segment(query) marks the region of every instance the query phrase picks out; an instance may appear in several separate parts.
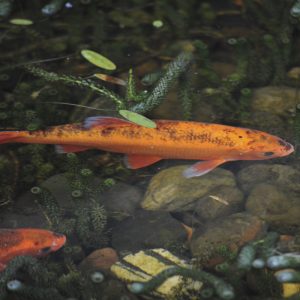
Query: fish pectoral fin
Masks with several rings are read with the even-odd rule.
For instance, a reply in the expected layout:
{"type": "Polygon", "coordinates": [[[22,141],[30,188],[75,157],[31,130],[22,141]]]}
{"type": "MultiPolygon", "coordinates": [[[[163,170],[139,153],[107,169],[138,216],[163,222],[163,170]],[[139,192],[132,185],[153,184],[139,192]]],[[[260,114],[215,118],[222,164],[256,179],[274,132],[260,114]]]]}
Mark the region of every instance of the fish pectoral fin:
{"type": "Polygon", "coordinates": [[[137,169],[148,166],[157,162],[158,160],[159,162],[162,158],[158,156],[145,155],[133,154],[127,154],[124,158],[124,162],[127,167],[131,169],[137,169]]]}
{"type": "Polygon", "coordinates": [[[83,146],[71,145],[66,144],[64,145],[55,145],[55,149],[57,153],[61,154],[66,153],[72,153],[85,151],[91,149],[91,148],[83,146]]]}
{"type": "Polygon", "coordinates": [[[195,164],[185,170],[184,169],[183,175],[185,178],[189,178],[199,176],[201,176],[209,172],[221,164],[222,164],[227,161],[223,159],[218,159],[220,160],[214,160],[202,161],[195,164]]]}

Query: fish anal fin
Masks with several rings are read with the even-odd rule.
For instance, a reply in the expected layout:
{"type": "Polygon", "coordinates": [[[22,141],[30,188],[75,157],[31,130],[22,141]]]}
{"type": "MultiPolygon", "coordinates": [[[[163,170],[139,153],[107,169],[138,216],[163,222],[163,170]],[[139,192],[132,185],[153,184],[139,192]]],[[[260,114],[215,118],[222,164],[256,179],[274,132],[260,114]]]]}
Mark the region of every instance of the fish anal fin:
{"type": "Polygon", "coordinates": [[[131,154],[127,154],[124,158],[124,162],[127,167],[131,169],[137,169],[145,167],[155,163],[161,160],[162,158],[158,156],[148,155],[131,154]]]}
{"type": "Polygon", "coordinates": [[[109,126],[116,125],[125,125],[132,124],[131,122],[118,118],[113,117],[101,116],[93,116],[85,119],[83,125],[85,129],[89,129],[98,126],[104,126],[111,125],[109,126]]]}
{"type": "Polygon", "coordinates": [[[197,176],[201,176],[208,173],[209,172],[225,162],[227,161],[223,159],[218,159],[220,160],[213,160],[201,161],[184,170],[183,175],[186,178],[196,177],[197,176]]]}
{"type": "Polygon", "coordinates": [[[61,154],[66,153],[72,153],[85,151],[91,149],[91,148],[83,146],[71,145],[66,144],[64,145],[55,145],[55,149],[57,153],[61,154]]]}

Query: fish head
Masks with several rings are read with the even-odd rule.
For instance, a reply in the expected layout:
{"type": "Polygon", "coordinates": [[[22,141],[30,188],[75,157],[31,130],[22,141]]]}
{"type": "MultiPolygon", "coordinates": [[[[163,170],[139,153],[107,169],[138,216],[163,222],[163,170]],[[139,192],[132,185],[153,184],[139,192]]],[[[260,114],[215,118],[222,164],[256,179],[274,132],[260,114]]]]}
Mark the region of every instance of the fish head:
{"type": "Polygon", "coordinates": [[[46,230],[40,229],[29,229],[23,233],[24,245],[24,249],[27,249],[28,254],[39,256],[43,256],[55,251],[59,249],[65,244],[66,240],[65,235],[46,230]]]}
{"type": "Polygon", "coordinates": [[[286,156],[292,153],[294,149],[293,145],[276,136],[272,135],[262,132],[256,132],[250,142],[248,142],[248,147],[246,152],[244,153],[241,152],[241,156],[245,159],[249,159],[260,160],[275,158],[282,157],[286,156]]]}

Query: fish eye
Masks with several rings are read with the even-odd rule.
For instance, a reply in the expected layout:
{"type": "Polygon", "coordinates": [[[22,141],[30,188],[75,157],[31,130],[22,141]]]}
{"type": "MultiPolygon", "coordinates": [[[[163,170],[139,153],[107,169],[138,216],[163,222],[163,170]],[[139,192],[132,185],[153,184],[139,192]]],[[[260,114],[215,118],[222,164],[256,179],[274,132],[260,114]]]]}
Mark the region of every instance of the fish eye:
{"type": "Polygon", "coordinates": [[[45,247],[41,249],[40,252],[42,254],[47,254],[51,251],[51,247],[45,247]]]}
{"type": "Polygon", "coordinates": [[[268,157],[269,156],[275,155],[274,154],[274,152],[264,152],[263,155],[268,157]]]}

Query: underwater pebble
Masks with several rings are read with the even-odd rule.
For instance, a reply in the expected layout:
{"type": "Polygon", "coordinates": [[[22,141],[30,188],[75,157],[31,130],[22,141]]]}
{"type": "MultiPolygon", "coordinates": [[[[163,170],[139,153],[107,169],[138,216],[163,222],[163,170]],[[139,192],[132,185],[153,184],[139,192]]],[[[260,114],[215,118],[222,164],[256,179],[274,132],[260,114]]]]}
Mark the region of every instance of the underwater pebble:
{"type": "MultiPolygon", "coordinates": [[[[185,165],[186,166],[177,166],[166,169],[153,176],[148,187],[141,205],[144,209],[151,210],[163,210],[171,212],[180,211],[195,210],[197,207],[200,213],[202,205],[198,206],[204,197],[208,199],[207,197],[216,193],[218,189],[225,187],[230,187],[237,190],[236,191],[237,198],[232,202],[240,202],[242,197],[236,186],[236,182],[233,173],[222,168],[218,168],[209,173],[204,176],[187,179],[183,177],[182,172],[189,166],[185,165]]],[[[228,209],[225,205],[210,198],[210,205],[217,205],[218,209],[228,209]]],[[[204,204],[204,210],[207,210],[205,206],[204,204]]],[[[223,193],[220,197],[224,197],[223,193]]]]}
{"type": "Polygon", "coordinates": [[[206,265],[215,265],[221,263],[230,255],[237,252],[238,250],[248,242],[260,237],[265,233],[265,223],[260,219],[247,213],[237,213],[226,217],[218,219],[208,224],[203,228],[196,229],[193,235],[191,243],[191,249],[193,257],[197,257],[206,265]]]}
{"type": "Polygon", "coordinates": [[[112,247],[118,251],[136,251],[147,248],[163,247],[167,247],[171,245],[181,245],[187,240],[187,234],[180,222],[171,217],[168,212],[152,212],[140,210],[135,213],[134,217],[128,218],[122,221],[112,229],[112,247]]]}
{"type": "Polygon", "coordinates": [[[103,282],[105,278],[103,274],[101,272],[97,271],[94,272],[90,274],[90,279],[91,279],[93,283],[99,283],[103,282]]]}
{"type": "Polygon", "coordinates": [[[265,261],[262,259],[255,259],[252,263],[252,265],[254,268],[261,269],[265,267],[265,261]]]}
{"type": "Polygon", "coordinates": [[[100,249],[94,251],[86,257],[84,259],[80,264],[79,267],[82,271],[89,272],[93,270],[108,270],[117,260],[118,262],[118,256],[115,250],[112,248],[106,247],[108,248],[104,248],[100,249]]]}
{"type": "Polygon", "coordinates": [[[8,284],[6,285],[8,290],[13,291],[19,291],[21,288],[22,290],[23,284],[21,281],[17,280],[12,280],[6,283],[8,284]]]}

